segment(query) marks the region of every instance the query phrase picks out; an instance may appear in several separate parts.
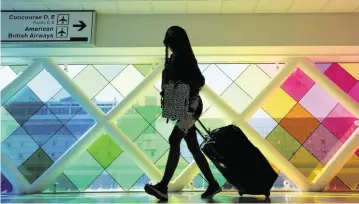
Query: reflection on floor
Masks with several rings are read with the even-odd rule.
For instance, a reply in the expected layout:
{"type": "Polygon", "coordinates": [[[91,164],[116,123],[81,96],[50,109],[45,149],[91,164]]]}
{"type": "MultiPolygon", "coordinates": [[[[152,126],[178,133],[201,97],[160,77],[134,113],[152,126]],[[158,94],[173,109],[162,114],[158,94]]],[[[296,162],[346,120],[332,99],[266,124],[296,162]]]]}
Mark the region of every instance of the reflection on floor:
{"type": "MultiPolygon", "coordinates": [[[[265,199],[264,196],[248,196],[240,197],[235,193],[230,193],[226,192],[220,194],[213,199],[205,200],[200,199],[200,193],[174,193],[170,194],[168,203],[359,203],[359,193],[292,193],[274,192],[269,199],[265,199]]],[[[33,195],[17,196],[1,195],[1,203],[158,203],[157,200],[143,193],[75,193],[70,194],[49,194],[33,195]]]]}

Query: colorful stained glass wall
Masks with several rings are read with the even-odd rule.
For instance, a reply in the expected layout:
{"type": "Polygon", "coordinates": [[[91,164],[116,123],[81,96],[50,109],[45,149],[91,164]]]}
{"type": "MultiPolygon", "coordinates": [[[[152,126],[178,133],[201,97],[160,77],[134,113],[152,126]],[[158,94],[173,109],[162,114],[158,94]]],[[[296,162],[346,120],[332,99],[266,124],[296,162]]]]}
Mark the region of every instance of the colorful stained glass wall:
{"type": "MultiPolygon", "coordinates": [[[[306,176],[311,180],[351,135],[357,127],[355,122],[357,119],[332,97],[298,68],[264,103],[248,122],[254,128],[306,176]]],[[[1,149],[31,184],[40,176],[95,124],[94,120],[45,69],[1,107],[1,149]]],[[[103,132],[97,141],[93,144],[54,181],[57,185],[52,184],[43,192],[138,191],[142,191],[144,184],[151,181],[122,149],[107,133],[103,132]]],[[[118,127],[142,150],[159,169],[164,170],[169,148],[168,139],[174,124],[168,123],[161,117],[159,92],[160,84],[159,81],[139,97],[139,98],[117,123],[118,127]]],[[[67,74],[93,101],[106,114],[138,85],[152,70],[152,65],[74,65],[60,66],[67,74]]],[[[200,68],[206,78],[206,84],[230,104],[240,114],[251,101],[268,83],[282,65],[268,64],[201,64],[200,68]]],[[[342,63],[315,64],[324,74],[359,103],[359,63],[344,64],[342,63]]],[[[330,191],[352,191],[359,190],[359,149],[325,190],[330,191]]],[[[204,111],[201,120],[212,129],[231,123],[204,98],[204,111]]],[[[1,66],[0,71],[0,91],[21,73],[26,66],[1,66]]],[[[175,176],[179,174],[193,159],[183,140],[181,147],[181,158],[175,176]]],[[[295,191],[299,189],[278,170],[280,176],[272,189],[295,191]]],[[[201,173],[196,176],[191,185],[187,186],[185,190],[203,190],[208,186],[201,173]]],[[[232,187],[211,163],[212,172],[225,190],[232,190],[232,187]]],[[[12,192],[12,184],[1,174],[1,192],[12,192]]]]}

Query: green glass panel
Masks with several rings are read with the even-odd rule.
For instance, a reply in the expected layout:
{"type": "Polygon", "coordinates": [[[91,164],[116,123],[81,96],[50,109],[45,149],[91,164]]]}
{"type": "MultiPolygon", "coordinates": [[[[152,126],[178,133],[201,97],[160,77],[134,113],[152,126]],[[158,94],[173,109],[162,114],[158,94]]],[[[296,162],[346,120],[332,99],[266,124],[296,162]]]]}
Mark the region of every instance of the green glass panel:
{"type": "Polygon", "coordinates": [[[74,81],[85,93],[91,99],[96,95],[109,83],[93,66],[89,65],[77,75],[74,79],[74,81]]]}
{"type": "Polygon", "coordinates": [[[118,182],[125,191],[129,190],[137,181],[143,174],[143,171],[136,165],[131,157],[125,152],[124,152],[107,168],[107,172],[118,182]]]}
{"type": "Polygon", "coordinates": [[[121,117],[117,122],[118,127],[129,137],[133,140],[134,140],[150,125],[134,108],[130,108],[125,114],[121,116],[121,117]]]}
{"type": "Polygon", "coordinates": [[[119,73],[125,69],[128,65],[93,65],[108,81],[112,81],[119,73]]]}
{"type": "Polygon", "coordinates": [[[88,150],[91,155],[100,163],[102,167],[106,169],[110,163],[119,156],[122,152],[122,150],[112,138],[111,136],[105,133],[103,133],[98,140],[93,143],[88,150]]]}
{"type": "Polygon", "coordinates": [[[175,121],[169,121],[167,124],[167,119],[166,119],[161,116],[159,116],[152,124],[153,127],[168,141],[168,139],[174,127],[175,123],[175,121]]]}
{"type": "Polygon", "coordinates": [[[247,93],[246,93],[239,87],[234,83],[222,94],[222,98],[233,108],[239,113],[242,113],[245,108],[249,105],[252,99],[251,99],[247,93]]]}
{"type": "Polygon", "coordinates": [[[155,87],[151,87],[151,88],[146,90],[137,100],[133,105],[134,108],[150,123],[152,123],[162,112],[160,99],[161,99],[160,95],[158,91],[155,87]]]}
{"type": "Polygon", "coordinates": [[[28,66],[24,65],[10,65],[12,66],[8,66],[18,75],[24,71],[28,66]]]}
{"type": "MultiPolygon", "coordinates": [[[[177,167],[173,177],[172,178],[173,181],[188,165],[188,164],[182,156],[181,156],[177,167]]],[[[168,152],[167,152],[156,162],[156,166],[163,172],[164,172],[168,157],[168,152]]]]}
{"type": "Polygon", "coordinates": [[[40,147],[34,154],[29,157],[29,159],[24,162],[19,168],[19,170],[25,177],[30,183],[32,183],[46,171],[53,163],[53,162],[44,151],[43,151],[40,147]]]}
{"type": "Polygon", "coordinates": [[[17,122],[9,113],[4,107],[2,107],[0,108],[1,114],[1,119],[0,117],[1,125],[1,142],[2,142],[6,139],[20,126],[17,122]]]}
{"type": "Polygon", "coordinates": [[[138,69],[136,70],[140,71],[143,76],[146,76],[150,74],[153,68],[153,65],[151,64],[136,64],[138,65],[133,65],[138,69]]]}
{"type": "Polygon", "coordinates": [[[279,125],[269,134],[269,136],[265,139],[268,141],[279,151],[280,151],[285,158],[289,160],[297,151],[301,146],[301,144],[292,137],[284,128],[279,125]]]}
{"type": "Polygon", "coordinates": [[[80,191],[84,191],[97,177],[103,170],[103,169],[99,163],[86,151],[84,152],[83,152],[79,158],[75,160],[72,164],[68,166],[64,172],[65,174],[71,181],[80,191]]]}
{"type": "Polygon", "coordinates": [[[253,64],[252,64],[240,75],[236,81],[236,84],[240,86],[247,93],[253,98],[257,96],[264,88],[269,82],[270,81],[270,77],[265,73],[257,66],[253,64]]]}
{"type": "Polygon", "coordinates": [[[55,181],[48,186],[49,187],[42,192],[46,193],[63,192],[77,192],[79,191],[75,185],[70,181],[66,175],[62,173],[61,175],[57,177],[55,181]]]}
{"type": "Polygon", "coordinates": [[[157,161],[169,148],[169,145],[165,139],[151,126],[149,126],[135,141],[136,145],[147,155],[149,159],[153,162],[157,161]]]}
{"type": "Polygon", "coordinates": [[[125,96],[133,90],[144,78],[144,77],[133,65],[129,65],[116,77],[115,77],[111,83],[123,96],[125,96]]]}

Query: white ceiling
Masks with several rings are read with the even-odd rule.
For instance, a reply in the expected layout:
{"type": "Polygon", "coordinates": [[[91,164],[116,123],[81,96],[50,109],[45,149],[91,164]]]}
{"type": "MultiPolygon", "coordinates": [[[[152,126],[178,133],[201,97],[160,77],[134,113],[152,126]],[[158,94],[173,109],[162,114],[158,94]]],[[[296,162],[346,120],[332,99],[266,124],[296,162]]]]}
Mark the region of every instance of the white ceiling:
{"type": "Polygon", "coordinates": [[[2,10],[95,10],[99,13],[112,14],[189,14],[194,13],[199,14],[212,13],[210,14],[245,13],[332,13],[336,12],[338,13],[359,12],[359,0],[1,0],[2,10]]]}

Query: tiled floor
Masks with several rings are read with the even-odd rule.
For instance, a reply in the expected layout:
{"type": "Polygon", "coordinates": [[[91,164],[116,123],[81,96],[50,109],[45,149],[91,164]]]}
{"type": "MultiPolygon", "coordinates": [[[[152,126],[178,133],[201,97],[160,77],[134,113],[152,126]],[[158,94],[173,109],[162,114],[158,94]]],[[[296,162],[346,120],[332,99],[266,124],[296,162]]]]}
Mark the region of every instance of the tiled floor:
{"type": "MultiPolygon", "coordinates": [[[[359,203],[359,193],[284,193],[276,192],[271,195],[270,199],[265,199],[264,196],[248,196],[240,197],[234,193],[222,193],[212,199],[206,200],[200,199],[200,193],[171,193],[168,203],[359,203]]],[[[4,203],[157,203],[159,201],[143,193],[75,193],[70,194],[46,194],[36,195],[14,196],[1,196],[1,202],[4,203]]]]}

